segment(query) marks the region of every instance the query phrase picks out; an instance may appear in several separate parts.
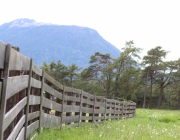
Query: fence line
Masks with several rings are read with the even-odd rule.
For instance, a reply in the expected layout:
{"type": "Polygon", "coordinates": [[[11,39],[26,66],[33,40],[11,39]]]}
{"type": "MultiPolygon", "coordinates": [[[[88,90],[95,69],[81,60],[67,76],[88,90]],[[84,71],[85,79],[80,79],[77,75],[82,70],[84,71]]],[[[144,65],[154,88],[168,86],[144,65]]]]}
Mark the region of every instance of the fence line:
{"type": "Polygon", "coordinates": [[[83,125],[88,123],[99,122],[110,119],[128,118],[134,116],[136,107],[136,103],[132,102],[128,102],[115,100],[97,96],[90,94],[82,90],[64,86],[55,80],[44,71],[35,65],[31,59],[25,56],[18,52],[19,48],[13,47],[9,44],[5,44],[0,41],[0,140],[8,139],[9,140],[16,140],[28,139],[32,133],[37,130],[37,133],[40,133],[41,128],[51,128],[53,127],[60,128],[64,125],[70,127],[83,125]]]}

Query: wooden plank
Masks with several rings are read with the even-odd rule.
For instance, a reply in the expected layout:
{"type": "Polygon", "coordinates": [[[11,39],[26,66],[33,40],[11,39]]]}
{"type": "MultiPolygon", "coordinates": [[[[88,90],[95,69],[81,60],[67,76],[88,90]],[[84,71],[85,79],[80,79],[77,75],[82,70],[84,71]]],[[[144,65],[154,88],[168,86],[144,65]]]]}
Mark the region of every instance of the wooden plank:
{"type": "Polygon", "coordinates": [[[111,119],[113,117],[111,116],[106,116],[106,119],[111,119]]]}
{"type": "Polygon", "coordinates": [[[81,116],[81,120],[92,120],[94,118],[91,116],[81,116]]]}
{"type": "Polygon", "coordinates": [[[94,113],[96,114],[99,113],[104,114],[105,110],[106,109],[94,109],[94,113]]]}
{"type": "Polygon", "coordinates": [[[5,130],[14,119],[22,109],[23,109],[27,102],[27,97],[24,97],[21,101],[16,104],[10,111],[5,114],[4,123],[4,125],[3,130],[5,130]]]}
{"type": "Polygon", "coordinates": [[[130,108],[128,106],[124,106],[123,109],[123,110],[128,109],[130,108]]]}
{"type": "Polygon", "coordinates": [[[27,75],[20,75],[22,76],[8,77],[7,82],[7,86],[8,86],[6,94],[6,99],[8,99],[14,95],[15,94],[28,87],[28,80],[29,76],[27,75]]]}
{"type": "Polygon", "coordinates": [[[101,107],[105,107],[103,106],[105,105],[104,102],[97,102],[96,100],[95,105],[96,106],[101,107]]]}
{"type": "Polygon", "coordinates": [[[109,113],[114,113],[114,110],[112,109],[106,109],[106,113],[108,114],[109,113]]]}
{"type": "Polygon", "coordinates": [[[33,63],[32,64],[32,71],[37,74],[37,75],[42,76],[42,70],[37,66],[33,63]]]}
{"type": "Polygon", "coordinates": [[[116,112],[114,113],[118,114],[122,114],[124,112],[121,110],[116,110],[116,112]]]}
{"type": "Polygon", "coordinates": [[[106,107],[114,107],[114,105],[113,104],[109,104],[107,103],[106,107]]]}
{"type": "Polygon", "coordinates": [[[76,89],[71,87],[64,87],[64,91],[66,92],[70,92],[78,94],[81,94],[81,90],[80,89],[76,89]]]}
{"type": "Polygon", "coordinates": [[[64,85],[64,91],[67,92],[73,92],[73,89],[75,88],[69,87],[65,87],[64,85]]]}
{"type": "Polygon", "coordinates": [[[83,107],[81,108],[81,112],[86,113],[93,113],[93,108],[89,108],[83,107]]]}
{"type": "Polygon", "coordinates": [[[62,93],[59,92],[51,87],[45,83],[44,84],[44,88],[43,86],[44,90],[45,91],[60,99],[62,100],[62,93]]]}
{"type": "Polygon", "coordinates": [[[41,88],[41,81],[40,81],[36,79],[32,78],[31,81],[31,86],[37,88],[41,88]]]}
{"type": "Polygon", "coordinates": [[[135,109],[137,107],[133,106],[130,106],[130,109],[135,109]]]}
{"type": "Polygon", "coordinates": [[[65,95],[64,98],[65,102],[67,99],[69,101],[80,102],[80,97],[69,96],[65,95]]]}
{"type": "Polygon", "coordinates": [[[106,99],[107,103],[114,103],[114,99],[106,99]]]}
{"type": "Polygon", "coordinates": [[[79,121],[79,115],[75,115],[77,116],[67,116],[62,118],[62,123],[66,123],[77,122],[79,121]]]}
{"type": "Polygon", "coordinates": [[[74,88],[73,93],[80,94],[81,94],[81,92],[82,90],[74,88]]]}
{"type": "Polygon", "coordinates": [[[61,108],[62,105],[48,99],[44,97],[43,98],[42,105],[47,108],[55,110],[61,112],[61,110],[62,106],[61,108]]]}
{"type": "Polygon", "coordinates": [[[24,140],[25,128],[23,127],[17,137],[16,140],[24,140]]]}
{"type": "Polygon", "coordinates": [[[72,105],[64,105],[63,110],[63,112],[79,112],[80,106],[72,105]]]}
{"type": "Polygon", "coordinates": [[[104,116],[94,116],[94,120],[104,120],[104,116]]]}
{"type": "Polygon", "coordinates": [[[26,140],[30,135],[30,134],[39,128],[39,120],[38,120],[34,122],[27,127],[27,131],[26,140]]]}
{"type": "Polygon", "coordinates": [[[5,53],[6,49],[6,45],[2,42],[0,40],[0,69],[4,69],[5,53]]]}
{"type": "Polygon", "coordinates": [[[94,101],[89,100],[91,99],[86,99],[82,98],[82,103],[85,103],[89,105],[94,105],[94,101]]]}
{"type": "Polygon", "coordinates": [[[50,82],[56,86],[61,89],[63,89],[63,85],[60,84],[60,83],[50,76],[45,72],[44,73],[44,78],[48,80],[50,82]]]}
{"type": "Polygon", "coordinates": [[[120,117],[118,115],[114,115],[114,119],[118,119],[120,117]]]}
{"type": "Polygon", "coordinates": [[[83,96],[87,97],[91,99],[94,99],[94,95],[90,94],[86,92],[82,91],[83,95],[83,96]]]}
{"type": "Polygon", "coordinates": [[[30,95],[29,99],[30,97],[29,104],[30,105],[35,105],[40,104],[40,96],[30,95]]]}
{"type": "Polygon", "coordinates": [[[129,113],[135,113],[135,110],[129,110],[129,113]]]}
{"type": "Polygon", "coordinates": [[[61,117],[51,115],[44,113],[42,113],[42,115],[41,126],[45,128],[50,128],[55,127],[60,128],[61,126],[61,117]]]}
{"type": "Polygon", "coordinates": [[[116,108],[122,108],[123,105],[122,104],[118,104],[117,103],[116,108]]]}
{"type": "Polygon", "coordinates": [[[25,122],[25,115],[23,115],[16,125],[11,133],[7,139],[8,140],[15,140],[15,139],[18,135],[18,134],[23,126],[25,122]]]}
{"type": "Polygon", "coordinates": [[[29,113],[28,117],[28,121],[33,120],[35,118],[39,117],[40,115],[40,111],[35,111],[37,112],[29,113]]]}
{"type": "Polygon", "coordinates": [[[129,113],[129,110],[124,110],[123,113],[129,113]]]}
{"type": "Polygon", "coordinates": [[[117,109],[123,109],[123,106],[116,106],[117,109]]]}
{"type": "Polygon", "coordinates": [[[122,103],[120,101],[116,100],[115,99],[116,105],[120,105],[122,103]]]}
{"type": "Polygon", "coordinates": [[[9,70],[29,70],[30,64],[30,58],[27,57],[23,55],[17,51],[11,48],[10,61],[9,70]]]}

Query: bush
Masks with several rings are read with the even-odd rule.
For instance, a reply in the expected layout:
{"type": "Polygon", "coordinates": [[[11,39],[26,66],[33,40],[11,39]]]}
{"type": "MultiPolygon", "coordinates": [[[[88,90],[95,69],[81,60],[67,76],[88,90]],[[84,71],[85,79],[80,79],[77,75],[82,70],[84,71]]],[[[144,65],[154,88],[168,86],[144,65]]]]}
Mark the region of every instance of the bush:
{"type": "Polygon", "coordinates": [[[158,121],[166,123],[173,122],[175,122],[179,119],[175,116],[163,116],[159,118],[158,121]]]}

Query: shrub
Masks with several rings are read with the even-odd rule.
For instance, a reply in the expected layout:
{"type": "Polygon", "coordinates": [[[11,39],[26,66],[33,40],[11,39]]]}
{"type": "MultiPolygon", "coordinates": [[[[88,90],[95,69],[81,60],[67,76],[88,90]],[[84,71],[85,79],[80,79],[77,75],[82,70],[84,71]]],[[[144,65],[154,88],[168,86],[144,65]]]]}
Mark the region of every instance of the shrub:
{"type": "Polygon", "coordinates": [[[175,122],[179,119],[175,116],[163,116],[159,118],[158,121],[166,123],[173,122],[175,122]]]}

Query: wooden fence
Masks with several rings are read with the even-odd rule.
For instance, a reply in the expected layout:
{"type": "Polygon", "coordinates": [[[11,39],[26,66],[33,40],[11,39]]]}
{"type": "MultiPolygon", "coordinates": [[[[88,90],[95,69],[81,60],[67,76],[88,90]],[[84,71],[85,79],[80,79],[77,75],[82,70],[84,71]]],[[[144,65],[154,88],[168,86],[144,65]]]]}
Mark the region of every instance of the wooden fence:
{"type": "Polygon", "coordinates": [[[63,124],[68,126],[68,127],[84,125],[90,122],[99,122],[110,119],[118,119],[123,117],[127,118],[132,117],[135,113],[136,103],[132,102],[126,102],[114,100],[96,96],[83,91],[82,90],[64,86],[56,81],[45,72],[35,65],[31,59],[19,53],[17,48],[14,49],[10,44],[4,44],[0,41],[0,140],[8,139],[9,140],[13,140],[17,139],[20,140],[24,139],[28,139],[31,133],[37,130],[37,135],[40,131],[40,128],[50,128],[52,127],[61,128],[63,124]]]}

